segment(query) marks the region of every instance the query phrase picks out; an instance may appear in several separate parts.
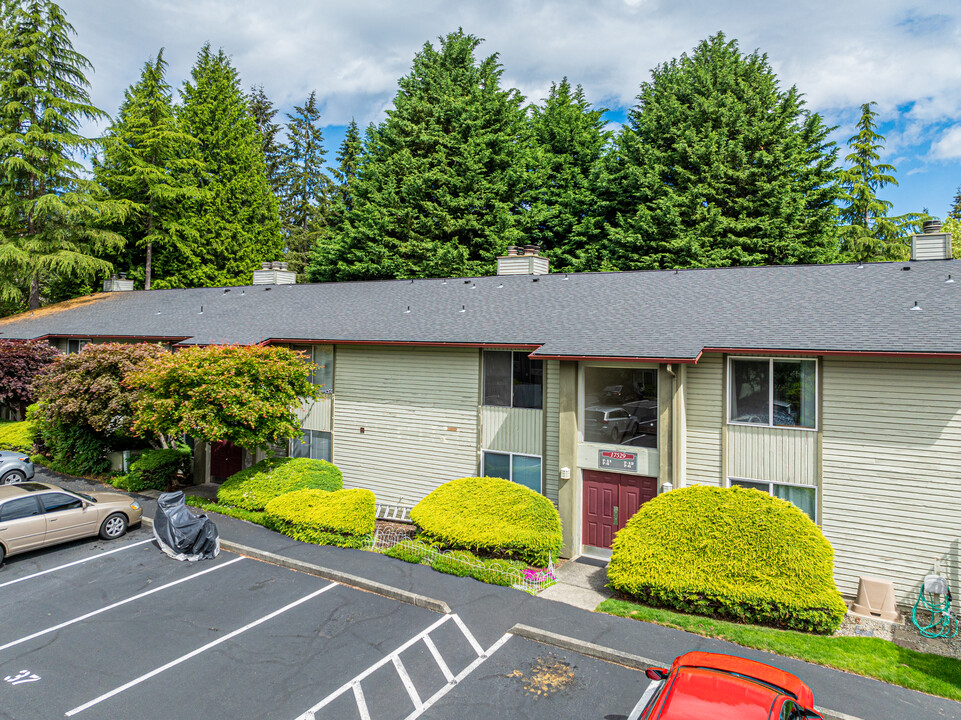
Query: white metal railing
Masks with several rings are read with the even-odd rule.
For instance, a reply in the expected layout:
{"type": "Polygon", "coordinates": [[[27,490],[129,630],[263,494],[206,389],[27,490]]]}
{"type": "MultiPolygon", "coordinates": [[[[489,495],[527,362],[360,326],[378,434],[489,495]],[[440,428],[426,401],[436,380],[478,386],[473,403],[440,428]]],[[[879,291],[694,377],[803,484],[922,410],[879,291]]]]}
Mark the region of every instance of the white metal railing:
{"type": "Polygon", "coordinates": [[[366,548],[382,552],[395,547],[404,548],[420,555],[422,563],[431,564],[441,556],[446,556],[445,561],[456,563],[468,568],[488,573],[500,575],[509,581],[510,586],[534,595],[556,583],[556,574],[551,557],[547,567],[542,570],[528,568],[523,570],[505,563],[500,567],[455,555],[450,552],[444,553],[433,547],[402,532],[391,529],[378,529],[368,540],[366,548]]]}

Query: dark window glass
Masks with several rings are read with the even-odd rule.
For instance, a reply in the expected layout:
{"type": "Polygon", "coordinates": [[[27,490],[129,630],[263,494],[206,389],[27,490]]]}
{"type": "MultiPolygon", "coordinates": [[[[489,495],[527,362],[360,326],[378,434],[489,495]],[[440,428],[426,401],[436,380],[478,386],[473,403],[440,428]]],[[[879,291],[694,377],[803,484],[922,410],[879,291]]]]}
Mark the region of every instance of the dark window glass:
{"type": "Polygon", "coordinates": [[[512,480],[517,483],[525,486],[539,493],[543,492],[542,491],[541,459],[538,457],[532,457],[520,455],[514,455],[512,459],[512,480]]]}
{"type": "Polygon", "coordinates": [[[496,477],[510,480],[511,462],[510,455],[498,453],[485,452],[483,455],[483,467],[482,472],[485,477],[496,477]]]}
{"type": "Polygon", "coordinates": [[[530,359],[525,353],[515,352],[513,356],[513,407],[540,409],[542,405],[543,361],[530,359]]]}
{"type": "Polygon", "coordinates": [[[29,497],[10,500],[0,506],[0,522],[35,516],[41,514],[35,497],[29,497]]]}
{"type": "Polygon", "coordinates": [[[770,425],[770,361],[766,360],[732,360],[730,420],[734,422],[770,425]]]}
{"type": "Polygon", "coordinates": [[[815,424],[815,394],[816,360],[788,361],[774,360],[773,365],[773,384],[774,398],[772,418],[772,424],[778,426],[814,428],[815,424]]]}
{"type": "Polygon", "coordinates": [[[638,447],[657,448],[657,370],[652,368],[641,369],[627,368],[587,367],[585,371],[585,385],[584,438],[585,442],[628,445],[638,447]]]}
{"type": "Polygon", "coordinates": [[[48,493],[40,496],[42,504],[46,512],[49,513],[79,508],[82,507],[82,499],[62,493],[48,493]]]}
{"type": "Polygon", "coordinates": [[[485,405],[511,407],[511,359],[512,353],[503,351],[485,351],[483,354],[484,374],[483,403],[485,405]]]}

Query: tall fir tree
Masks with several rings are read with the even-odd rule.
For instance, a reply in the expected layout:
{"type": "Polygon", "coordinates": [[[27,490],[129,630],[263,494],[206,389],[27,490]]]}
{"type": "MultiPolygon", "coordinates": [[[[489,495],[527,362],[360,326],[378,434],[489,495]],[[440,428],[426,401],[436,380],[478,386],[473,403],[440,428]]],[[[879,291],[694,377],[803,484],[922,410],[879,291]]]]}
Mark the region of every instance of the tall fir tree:
{"type": "Polygon", "coordinates": [[[261,137],[240,86],[238,75],[223,51],[212,52],[208,43],[199,53],[189,81],[183,83],[178,118],[182,130],[197,139],[190,157],[195,163],[192,180],[199,197],[192,202],[184,219],[185,233],[164,260],[155,287],[195,287],[244,284],[250,282],[251,273],[261,262],[279,259],[283,251],[277,202],[266,175],[261,137]]]}
{"type": "Polygon", "coordinates": [[[952,203],[952,207],[948,215],[955,220],[961,221],[961,185],[957,190],[952,203]]]}
{"type": "Polygon", "coordinates": [[[167,64],[161,48],[155,60],[146,62],[139,81],[127,90],[117,118],[107,130],[100,155],[94,159],[93,167],[96,180],[110,191],[112,196],[132,203],[132,213],[120,227],[128,243],[117,263],[150,290],[153,278],[153,257],[168,251],[176,238],[186,235],[182,220],[182,208],[199,195],[196,188],[187,181],[196,163],[189,158],[194,139],[180,130],[174,115],[171,89],[165,78],[167,64]]]}
{"type": "Polygon", "coordinates": [[[397,278],[484,274],[492,272],[498,252],[524,238],[517,217],[523,212],[528,128],[518,90],[500,88],[502,70],[496,54],[476,62],[474,52],[482,41],[460,30],[441,38],[438,49],[428,42],[415,57],[411,73],[399,81],[399,90],[386,120],[369,133],[353,188],[353,204],[350,221],[336,240],[338,251],[319,279],[397,278]]]}
{"type": "Polygon", "coordinates": [[[348,126],[336,156],[338,165],[330,170],[336,182],[331,187],[331,199],[326,227],[317,236],[310,252],[310,262],[306,270],[307,279],[311,281],[320,281],[333,279],[332,269],[336,269],[337,256],[339,252],[338,237],[346,237],[349,233],[348,225],[353,206],[353,185],[358,171],[363,145],[357,123],[353,119],[348,126]]]}
{"type": "Polygon", "coordinates": [[[284,194],[281,208],[287,249],[286,256],[291,270],[302,274],[308,262],[310,251],[326,227],[329,211],[332,181],[323,168],[326,151],[323,146],[323,137],[319,122],[321,115],[316,103],[316,92],[312,92],[302,106],[295,106],[295,112],[287,115],[287,141],[284,151],[284,194]]]}
{"type": "Polygon", "coordinates": [[[249,110],[256,124],[260,135],[266,175],[279,201],[283,194],[284,174],[284,148],[277,138],[282,126],[274,122],[278,111],[266,94],[262,85],[251,87],[251,93],[248,99],[249,110]]]}
{"type": "Polygon", "coordinates": [[[59,6],[48,0],[11,0],[4,3],[0,27],[0,245],[0,302],[15,305],[26,295],[29,308],[39,308],[51,280],[70,285],[89,283],[112,269],[111,264],[97,256],[123,246],[123,238],[105,227],[123,218],[128,209],[124,203],[109,199],[96,183],[85,176],[85,170],[76,158],[95,149],[96,141],[79,135],[80,124],[108,117],[91,103],[85,73],[93,68],[87,59],[73,48],[71,36],[75,32],[59,6]]]}
{"type": "Polygon", "coordinates": [[[832,255],[837,193],[835,165],[837,150],[820,115],[804,110],[804,101],[795,86],[783,92],[764,54],[742,55],[737,43],[720,33],[700,43],[691,55],[685,54],[652,70],[652,80],[643,84],[629,119],[603,163],[597,179],[603,217],[610,225],[607,241],[591,260],[594,265],[614,269],[692,267],[823,262],[832,255]]]}
{"type": "Polygon", "coordinates": [[[553,83],[542,108],[535,105],[530,109],[536,159],[533,164],[539,171],[537,183],[531,194],[531,207],[526,225],[528,241],[538,244],[550,259],[552,268],[561,271],[572,271],[581,268],[583,251],[599,239],[594,217],[597,203],[592,182],[592,176],[612,133],[603,130],[606,108],[595,108],[588,102],[580,85],[572,88],[566,77],[559,84],[553,83]]]}
{"type": "Polygon", "coordinates": [[[840,179],[841,193],[839,223],[840,251],[843,259],[850,260],[906,259],[909,255],[908,236],[927,217],[926,213],[911,213],[899,216],[888,217],[888,213],[893,204],[878,197],[878,192],[888,185],[898,186],[894,165],[879,162],[885,139],[877,130],[875,103],[871,102],[861,105],[861,116],[857,126],[858,132],[848,140],[849,153],[844,160],[849,166],[842,171],[840,179]]]}

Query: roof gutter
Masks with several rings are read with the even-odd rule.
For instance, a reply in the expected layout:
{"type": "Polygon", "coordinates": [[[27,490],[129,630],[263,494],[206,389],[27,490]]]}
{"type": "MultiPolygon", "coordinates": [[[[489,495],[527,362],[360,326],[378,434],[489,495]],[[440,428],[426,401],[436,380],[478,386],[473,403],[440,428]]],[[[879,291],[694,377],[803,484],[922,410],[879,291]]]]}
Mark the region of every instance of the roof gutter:
{"type": "Polygon", "coordinates": [[[771,355],[798,356],[840,356],[873,357],[914,358],[936,358],[961,359],[961,353],[929,352],[860,351],[854,350],[827,350],[819,349],[793,350],[762,348],[736,348],[706,347],[701,353],[725,353],[729,354],[748,353],[771,355]]]}
{"type": "Polygon", "coordinates": [[[281,343],[288,344],[326,344],[349,345],[376,345],[399,346],[428,347],[452,347],[498,349],[523,349],[536,350],[541,344],[521,343],[476,343],[432,341],[387,341],[365,340],[278,338],[269,338],[257,344],[264,345],[281,343]]]}

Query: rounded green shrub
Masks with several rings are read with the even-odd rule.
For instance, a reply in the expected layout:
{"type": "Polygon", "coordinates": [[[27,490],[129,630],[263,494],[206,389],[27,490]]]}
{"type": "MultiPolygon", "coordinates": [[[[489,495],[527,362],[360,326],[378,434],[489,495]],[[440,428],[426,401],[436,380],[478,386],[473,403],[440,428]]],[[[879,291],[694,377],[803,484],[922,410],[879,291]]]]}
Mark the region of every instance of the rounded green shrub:
{"type": "Polygon", "coordinates": [[[178,477],[186,478],[190,476],[191,470],[191,452],[188,446],[184,445],[177,448],[144,450],[135,461],[131,463],[129,473],[124,477],[123,486],[114,483],[117,487],[134,492],[138,492],[149,489],[160,490],[165,490],[174,484],[178,477]]]}
{"type": "Polygon", "coordinates": [[[231,476],[218,488],[218,503],[255,511],[264,510],[269,501],[286,493],[304,489],[314,489],[332,492],[342,489],[343,483],[342,473],[336,466],[326,461],[303,458],[269,458],[231,476]]]}
{"type": "Polygon", "coordinates": [[[33,446],[33,436],[32,423],[28,421],[22,421],[18,422],[8,422],[0,423],[0,450],[7,450],[29,452],[33,446]]]}
{"type": "Polygon", "coordinates": [[[332,492],[315,489],[306,489],[289,492],[274,498],[265,505],[264,526],[301,541],[319,544],[356,548],[363,547],[367,538],[375,531],[375,496],[371,491],[364,489],[351,489],[332,492]]]}
{"type": "Polygon", "coordinates": [[[551,558],[557,559],[562,544],[561,523],[557,510],[547,498],[524,486],[500,478],[470,477],[451,481],[435,489],[411,510],[411,520],[421,528],[424,539],[452,549],[464,549],[497,556],[517,558],[538,567],[545,567],[551,558]]]}
{"type": "Polygon", "coordinates": [[[753,489],[694,486],[662,494],[644,504],[615,538],[608,573],[610,586],[647,604],[776,627],[824,633],[836,631],[847,609],[833,581],[833,549],[816,525],[797,506],[753,489]]]}

